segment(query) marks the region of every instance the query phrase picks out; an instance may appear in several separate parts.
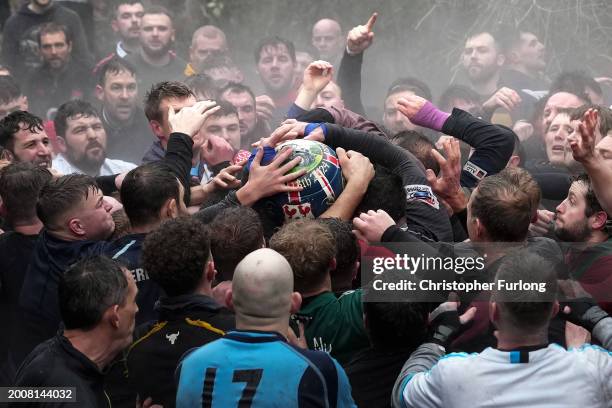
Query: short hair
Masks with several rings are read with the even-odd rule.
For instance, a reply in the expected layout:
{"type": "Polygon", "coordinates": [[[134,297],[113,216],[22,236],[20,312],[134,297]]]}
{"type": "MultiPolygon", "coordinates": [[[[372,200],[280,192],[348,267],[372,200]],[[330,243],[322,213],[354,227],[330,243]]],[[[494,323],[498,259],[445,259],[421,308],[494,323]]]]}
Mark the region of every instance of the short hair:
{"type": "Polygon", "coordinates": [[[399,78],[392,82],[387,91],[385,99],[392,95],[397,93],[410,91],[416,95],[426,99],[431,102],[432,98],[432,94],[430,89],[425,83],[418,79],[413,77],[402,77],[404,78],[399,78]]]}
{"type": "Polygon", "coordinates": [[[236,207],[226,209],[216,216],[214,220],[210,225],[210,229],[215,232],[211,236],[211,250],[218,274],[218,281],[232,280],[235,268],[246,255],[262,247],[264,240],[264,236],[263,227],[258,215],[253,209],[246,207],[236,207]]]}
{"type": "Polygon", "coordinates": [[[466,43],[470,39],[483,34],[489,34],[493,38],[495,47],[496,47],[497,51],[501,53],[505,52],[504,41],[504,35],[500,30],[496,29],[492,29],[485,28],[483,29],[472,30],[466,34],[465,41],[466,43]]]}
{"type": "MultiPolygon", "coordinates": [[[[512,155],[517,156],[519,157],[520,161],[519,165],[524,166],[525,164],[527,155],[518,135],[517,135],[513,130],[511,134],[512,134],[514,142],[513,148],[512,155]]],[[[503,125],[498,125],[501,126],[503,125]]]]}
{"type": "Polygon", "coordinates": [[[49,22],[41,25],[38,31],[37,37],[39,46],[41,45],[42,37],[45,35],[59,33],[64,33],[67,44],[72,42],[72,34],[70,28],[64,25],[53,22],[49,22]]]}
{"type": "Polygon", "coordinates": [[[128,72],[131,76],[136,77],[137,75],[135,67],[128,61],[124,59],[117,56],[114,56],[103,63],[102,65],[96,68],[97,74],[97,85],[104,86],[106,82],[106,78],[107,74],[116,75],[122,72],[128,72]]]}
{"type": "Polygon", "coordinates": [[[156,230],[148,234],[144,242],[142,256],[143,266],[152,280],[159,284],[168,296],[176,296],[193,293],[202,279],[207,264],[210,258],[210,240],[209,233],[205,225],[193,217],[180,217],[165,222],[156,230]]]}
{"type": "Polygon", "coordinates": [[[187,87],[191,90],[194,95],[200,94],[206,99],[215,99],[217,95],[217,87],[214,80],[209,75],[200,73],[187,77],[184,82],[187,87]]]}
{"type": "Polygon", "coordinates": [[[166,8],[162,6],[158,5],[153,5],[144,9],[144,15],[149,15],[160,14],[165,15],[170,19],[171,23],[173,22],[174,18],[174,17],[173,13],[166,8]]]}
{"type": "Polygon", "coordinates": [[[14,138],[15,134],[24,129],[34,133],[42,132],[44,128],[42,120],[38,117],[26,111],[15,111],[0,120],[0,145],[8,150],[12,151],[14,147],[14,138]]]}
{"type": "Polygon", "coordinates": [[[318,221],[327,226],[334,237],[336,245],[336,251],[335,255],[336,261],[336,269],[331,272],[332,289],[347,287],[350,289],[352,280],[352,275],[354,270],[355,264],[360,259],[360,248],[355,235],[352,231],[352,224],[338,218],[319,218],[318,221]]]}
{"type": "Polygon", "coordinates": [[[167,200],[174,198],[179,205],[180,202],[179,180],[164,162],[154,162],[139,166],[133,169],[127,174],[122,183],[120,191],[120,195],[123,206],[132,226],[141,226],[152,222],[159,221],[159,214],[161,209],[167,200]]]}
{"type": "Polygon", "coordinates": [[[224,100],[222,100],[217,102],[217,106],[219,106],[219,109],[210,115],[210,117],[218,118],[227,116],[234,115],[238,117],[238,112],[236,108],[230,103],[224,100]]]}
{"type": "Polygon", "coordinates": [[[460,99],[472,102],[478,105],[481,105],[480,97],[475,91],[470,88],[466,86],[460,85],[451,85],[444,90],[440,96],[438,102],[438,106],[442,111],[449,112],[453,109],[452,100],[460,99]]]}
{"type": "Polygon", "coordinates": [[[597,111],[599,116],[599,131],[604,138],[612,129],[612,111],[610,108],[603,106],[591,104],[585,104],[581,106],[570,110],[570,120],[581,120],[586,111],[590,109],[593,109],[597,111]]]}
{"type": "Polygon", "coordinates": [[[556,270],[549,261],[538,255],[526,249],[521,249],[510,253],[503,257],[496,274],[492,298],[500,307],[501,318],[515,328],[530,331],[541,329],[547,325],[551,315],[553,303],[556,299],[558,287],[556,270]],[[545,291],[541,292],[532,289],[500,290],[501,285],[496,284],[502,280],[506,283],[515,284],[522,283],[525,288],[530,283],[545,283],[545,291]]]}
{"type": "Polygon", "coordinates": [[[205,25],[200,27],[193,32],[192,39],[192,46],[198,38],[203,37],[210,39],[221,38],[226,42],[226,37],[224,32],[216,26],[212,25],[205,25]]]}
{"type": "Polygon", "coordinates": [[[485,178],[479,182],[471,197],[471,207],[472,217],[480,219],[492,241],[499,242],[520,242],[526,238],[531,218],[532,211],[530,197],[512,182],[497,174],[485,178]]]}
{"type": "Polygon", "coordinates": [[[271,47],[276,48],[280,46],[285,46],[288,52],[290,57],[295,64],[296,60],[295,49],[293,42],[278,36],[272,36],[270,37],[266,37],[261,40],[256,47],[254,55],[256,64],[258,63],[261,57],[261,54],[265,48],[271,47]]]}
{"type": "Polygon", "coordinates": [[[12,76],[0,76],[0,104],[6,104],[14,100],[15,100],[23,95],[18,83],[12,76]]]}
{"type": "Polygon", "coordinates": [[[427,304],[418,302],[363,302],[363,306],[366,324],[365,325],[368,336],[373,346],[378,349],[387,350],[405,350],[410,351],[415,349],[425,340],[427,333],[427,317],[428,315],[427,304]]]}
{"type": "Polygon", "coordinates": [[[121,5],[126,5],[143,4],[143,0],[114,0],[112,4],[112,8],[116,18],[118,10],[121,5]]]}
{"type": "Polygon", "coordinates": [[[539,184],[527,170],[519,167],[507,167],[498,173],[500,177],[505,179],[516,186],[528,195],[532,206],[532,212],[538,209],[541,199],[541,190],[539,184]]]}
{"type": "Polygon", "coordinates": [[[559,74],[553,81],[549,89],[549,95],[552,95],[558,92],[566,92],[574,94],[585,100],[590,101],[586,89],[589,88],[599,95],[603,94],[602,88],[592,76],[587,75],[585,71],[579,70],[573,71],[566,71],[559,74]]]}
{"type": "Polygon", "coordinates": [[[406,210],[406,194],[401,177],[384,167],[379,165],[375,165],[375,176],[370,182],[364,196],[355,211],[355,216],[359,216],[359,214],[373,210],[375,211],[381,209],[388,213],[394,221],[398,221],[405,216],[406,210]]]}
{"type": "Polygon", "coordinates": [[[435,149],[434,143],[418,131],[410,130],[402,131],[393,136],[392,141],[399,146],[413,154],[423,165],[427,169],[432,169],[437,175],[440,169],[437,161],[430,150],[435,149]]]}
{"type": "Polygon", "coordinates": [[[69,267],[59,278],[58,292],[59,306],[61,317],[66,329],[71,330],[76,329],[88,331],[99,324],[108,308],[117,305],[124,305],[127,299],[128,287],[128,280],[119,263],[104,256],[96,255],[81,260],[69,267]]]}
{"type": "Polygon", "coordinates": [[[56,133],[59,136],[65,136],[68,125],[68,119],[74,119],[76,116],[91,117],[99,118],[99,114],[92,104],[86,101],[78,99],[74,99],[64,103],[59,107],[53,120],[56,133]]]}
{"type": "Polygon", "coordinates": [[[191,96],[195,96],[191,89],[184,83],[176,81],[164,81],[153,85],[145,97],[145,115],[149,121],[154,120],[161,121],[163,117],[163,114],[160,110],[160,105],[163,100],[171,98],[183,99],[191,96]]]}
{"type": "Polygon", "coordinates": [[[86,200],[91,192],[99,190],[94,178],[83,174],[68,174],[51,180],[43,186],[40,192],[36,206],[37,216],[47,228],[57,227],[61,216],[71,209],[79,205],[82,200],[86,200]]]}
{"type": "Polygon", "coordinates": [[[26,162],[16,162],[8,165],[0,170],[0,196],[7,213],[8,218],[11,222],[28,221],[36,217],[36,203],[40,192],[43,186],[52,179],[52,175],[48,169],[26,162]]]}
{"type": "Polygon", "coordinates": [[[580,183],[587,187],[587,190],[585,194],[585,216],[589,217],[599,212],[605,212],[596,195],[593,189],[591,179],[587,173],[584,173],[577,176],[572,177],[571,183],[580,183]]]}
{"type": "Polygon", "coordinates": [[[336,253],[336,245],[334,237],[328,227],[314,220],[297,220],[286,224],[277,232],[273,235],[270,241],[270,248],[278,252],[285,257],[291,266],[294,276],[294,289],[299,292],[306,293],[316,290],[323,284],[329,272],[330,264],[336,253]]]}
{"type": "Polygon", "coordinates": [[[234,82],[230,82],[218,90],[218,98],[221,99],[221,97],[225,92],[234,93],[248,93],[256,104],[256,97],[254,93],[250,87],[246,85],[239,83],[234,82]]]}

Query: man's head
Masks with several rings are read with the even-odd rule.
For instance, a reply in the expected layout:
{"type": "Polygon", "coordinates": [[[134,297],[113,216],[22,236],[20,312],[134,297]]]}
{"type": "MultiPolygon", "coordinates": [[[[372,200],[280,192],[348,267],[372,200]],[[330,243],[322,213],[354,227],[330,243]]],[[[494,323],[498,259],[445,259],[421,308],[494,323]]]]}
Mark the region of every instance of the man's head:
{"type": "Polygon", "coordinates": [[[132,341],[135,324],[135,316],[138,311],[136,300],[138,289],[129,271],[117,262],[103,256],[93,256],[81,260],[70,267],[60,276],[58,287],[58,296],[60,313],[66,330],[71,331],[91,332],[99,342],[109,342],[104,345],[118,353],[129,345],[132,341]]]}
{"type": "Polygon", "coordinates": [[[239,120],[241,138],[247,140],[249,135],[253,132],[257,124],[256,100],[253,92],[248,86],[236,83],[230,83],[219,91],[220,98],[234,106],[237,111],[239,120]]]}
{"type": "Polygon", "coordinates": [[[50,168],[52,163],[52,151],[49,139],[43,127],[42,120],[28,112],[20,111],[15,111],[0,120],[0,144],[4,149],[2,153],[2,158],[10,161],[21,162],[26,162],[48,168],[50,168]]]}
{"type": "Polygon", "coordinates": [[[214,25],[206,25],[199,28],[193,33],[191,45],[189,51],[190,63],[195,70],[201,73],[203,64],[211,55],[218,53],[223,54],[227,53],[228,49],[226,37],[223,31],[214,25]]]}
{"type": "Polygon", "coordinates": [[[290,264],[282,255],[271,249],[263,248],[250,253],[237,265],[232,282],[232,287],[226,302],[236,312],[236,328],[245,328],[268,327],[274,324],[288,324],[290,313],[297,313],[301,305],[301,295],[294,291],[294,278],[290,264]]]}
{"type": "Polygon", "coordinates": [[[38,9],[45,9],[51,6],[53,2],[53,0],[30,0],[29,2],[30,4],[38,9]]]}
{"type": "Polygon", "coordinates": [[[223,139],[229,143],[236,152],[241,148],[241,134],[238,113],[235,107],[229,103],[223,101],[218,103],[219,109],[206,119],[200,131],[203,136],[203,140],[209,140],[212,138],[217,137],[223,139]]]}
{"type": "Polygon", "coordinates": [[[453,108],[461,109],[476,117],[483,117],[482,107],[480,101],[480,96],[474,91],[466,86],[458,85],[451,85],[443,91],[439,98],[438,105],[439,109],[445,112],[452,112],[453,108]]]}
{"type": "Polygon", "coordinates": [[[69,29],[65,26],[50,22],[42,25],[38,33],[38,40],[40,53],[44,64],[55,71],[62,71],[69,61],[72,49],[72,39],[69,29]]]}
{"type": "Polygon", "coordinates": [[[96,86],[96,96],[102,102],[103,110],[112,119],[118,122],[126,122],[131,119],[138,104],[138,88],[135,68],[128,62],[118,57],[114,57],[99,68],[98,75],[98,82],[96,86]]]}
{"type": "Polygon", "coordinates": [[[142,165],[130,171],[123,180],[120,192],[123,207],[133,227],[154,226],[165,220],[188,214],[184,201],[184,187],[169,168],[161,161],[142,165]]]}
{"type": "Polygon", "coordinates": [[[29,108],[27,96],[23,95],[19,86],[12,76],[0,76],[0,120],[2,119],[11,113],[19,110],[24,111],[28,111],[29,108]]]}
{"type": "Polygon", "coordinates": [[[489,307],[489,318],[502,334],[508,334],[515,338],[520,338],[524,335],[532,338],[536,335],[547,336],[547,332],[549,321],[557,312],[559,306],[556,300],[558,286],[556,273],[552,264],[538,255],[523,249],[505,256],[498,269],[495,279],[494,289],[489,307]],[[539,287],[544,284],[544,291],[532,289],[504,290],[499,289],[513,284],[525,287],[539,287]]]}
{"type": "Polygon", "coordinates": [[[228,54],[218,54],[216,53],[211,55],[201,64],[199,72],[212,78],[217,87],[222,87],[231,82],[240,83],[244,80],[244,75],[228,54]]]}
{"type": "Polygon", "coordinates": [[[176,296],[192,294],[201,289],[209,290],[215,275],[214,264],[210,254],[210,238],[209,233],[205,225],[193,217],[181,217],[164,222],[159,228],[148,234],[144,242],[142,258],[143,266],[152,280],[159,284],[168,296],[176,296]]]}
{"type": "Polygon", "coordinates": [[[250,253],[260,248],[265,247],[265,243],[262,223],[257,214],[253,209],[246,207],[236,207],[227,209],[216,216],[210,227],[214,233],[211,237],[211,249],[212,253],[218,273],[217,281],[221,281],[232,280],[235,268],[242,259],[250,253]]]}
{"type": "Polygon", "coordinates": [[[338,84],[332,81],[330,81],[318,94],[311,107],[312,108],[322,108],[320,107],[329,108],[333,106],[339,108],[344,108],[344,102],[342,98],[342,91],[338,84]]]}
{"type": "Polygon", "coordinates": [[[151,128],[160,141],[165,150],[171,130],[168,122],[168,111],[171,106],[177,112],[184,107],[192,106],[196,103],[196,99],[191,89],[181,82],[169,81],[156,83],[147,94],[145,100],[145,114],[150,123],[151,128]]]}
{"type": "Polygon", "coordinates": [[[141,23],[140,34],[140,42],[142,50],[145,54],[154,59],[160,58],[166,55],[173,45],[175,38],[175,31],[173,25],[173,20],[172,16],[168,10],[160,6],[152,6],[144,12],[141,23]]]}
{"type": "Polygon", "coordinates": [[[255,59],[257,66],[257,71],[266,89],[266,91],[273,95],[283,95],[290,91],[293,85],[296,62],[295,50],[292,42],[278,37],[269,37],[261,40],[255,52],[255,59]]]}
{"type": "Polygon", "coordinates": [[[542,72],[546,68],[545,53],[545,46],[534,33],[525,31],[518,31],[513,34],[509,40],[508,49],[506,56],[507,62],[510,67],[526,74],[534,76],[542,72]]]}
{"type": "Polygon", "coordinates": [[[555,214],[554,232],[557,238],[563,241],[570,242],[600,242],[609,236],[607,225],[608,217],[599,202],[593,190],[589,176],[587,174],[583,174],[574,178],[565,200],[557,206],[555,214]]]}
{"type": "Polygon", "coordinates": [[[300,82],[304,72],[308,65],[314,61],[314,57],[310,53],[303,51],[296,51],[296,63],[295,74],[296,78],[299,78],[300,82]]]}
{"type": "Polygon", "coordinates": [[[293,269],[295,290],[305,296],[318,294],[326,289],[331,290],[330,276],[329,269],[335,269],[335,263],[336,245],[334,237],[328,227],[315,220],[297,220],[284,225],[280,230],[273,235],[270,241],[270,248],[278,252],[286,258],[293,269]]]}
{"type": "Polygon", "coordinates": [[[356,277],[359,268],[360,250],[355,234],[352,231],[352,227],[350,223],[337,218],[319,218],[318,221],[327,226],[334,237],[336,245],[336,251],[335,255],[336,261],[336,268],[330,272],[332,289],[335,292],[351,290],[353,281],[356,277]]]}
{"type": "Polygon", "coordinates": [[[418,131],[412,131],[408,130],[397,133],[393,138],[392,141],[399,146],[413,154],[423,165],[427,169],[432,169],[436,175],[438,174],[440,169],[437,161],[432,153],[432,149],[436,149],[434,143],[418,131]]]}
{"type": "Polygon", "coordinates": [[[604,106],[592,104],[585,104],[569,111],[570,116],[574,130],[578,129],[579,124],[580,124],[585,113],[590,109],[597,111],[598,115],[598,125],[595,129],[594,133],[595,139],[595,145],[597,145],[608,133],[612,131],[612,109],[604,106]]]}
{"type": "Polygon", "coordinates": [[[499,175],[495,175],[484,178],[478,185],[471,195],[467,207],[467,227],[470,240],[474,242],[519,242],[526,239],[532,213],[530,197],[515,184],[499,175]]]}
{"type": "Polygon", "coordinates": [[[113,32],[116,33],[123,42],[133,43],[139,40],[141,23],[144,13],[144,8],[141,0],[117,0],[114,5],[114,13],[111,25],[113,32]]]}
{"type": "Polygon", "coordinates": [[[415,94],[431,101],[431,92],[426,84],[415,78],[400,78],[392,83],[388,90],[384,105],[383,123],[393,136],[400,131],[409,130],[415,130],[416,126],[411,123],[406,116],[401,113],[397,108],[397,101],[403,97],[415,94]]]}
{"type": "Polygon", "coordinates": [[[318,50],[320,59],[334,63],[334,61],[343,50],[345,45],[345,41],[340,24],[335,20],[326,18],[320,20],[314,24],[312,31],[312,45],[318,50]]]}
{"type": "Polygon", "coordinates": [[[107,137],[104,127],[98,114],[94,107],[88,102],[80,100],[72,100],[63,104],[59,107],[54,120],[55,129],[58,137],[64,142],[66,149],[64,154],[67,160],[82,171],[88,174],[96,175],[106,158],[107,137]]]}
{"type": "Polygon", "coordinates": [[[549,94],[554,94],[558,92],[568,92],[576,95],[580,95],[583,99],[588,99],[594,104],[603,105],[603,91],[599,83],[594,78],[583,71],[565,71],[558,75],[554,80],[549,89],[549,94]]]}
{"type": "Polygon", "coordinates": [[[381,209],[388,213],[397,224],[405,218],[406,208],[406,192],[403,185],[401,177],[384,167],[379,165],[375,165],[375,175],[368,185],[366,192],[355,211],[354,216],[357,217],[364,212],[366,213],[371,210],[375,211],[381,209]]]}
{"type": "Polygon", "coordinates": [[[52,177],[50,172],[45,168],[27,162],[11,163],[0,170],[0,190],[1,208],[3,216],[8,220],[13,227],[20,225],[29,225],[37,221],[36,208],[36,204],[40,190],[52,177]]]}
{"type": "Polygon", "coordinates": [[[519,167],[507,167],[498,173],[498,175],[516,186],[521,191],[525,192],[529,197],[531,205],[531,219],[533,223],[537,220],[537,212],[541,198],[541,190],[539,184],[527,170],[519,167]]]}
{"type": "Polygon", "coordinates": [[[556,117],[559,111],[566,110],[579,107],[590,102],[585,94],[581,96],[564,91],[560,91],[550,95],[545,104],[542,116],[542,127],[545,132],[548,129],[554,117],[556,117]]]}
{"type": "Polygon", "coordinates": [[[50,232],[70,240],[90,240],[94,241],[107,239],[112,233],[115,225],[110,212],[112,206],[103,200],[103,194],[92,177],[80,174],[71,174],[54,179],[47,183],[41,190],[37,203],[37,215],[44,225],[50,232]]]}
{"type": "Polygon", "coordinates": [[[184,84],[191,90],[197,101],[214,100],[217,96],[218,90],[214,80],[210,76],[203,74],[195,74],[190,76],[185,79],[184,84]]]}
{"type": "Polygon", "coordinates": [[[563,166],[571,169],[579,165],[573,158],[572,152],[569,144],[568,137],[573,134],[574,128],[571,123],[570,113],[566,111],[560,111],[552,120],[545,134],[544,140],[547,158],[551,164],[558,166],[563,166]]]}
{"type": "Polygon", "coordinates": [[[468,38],[464,47],[461,59],[462,65],[472,83],[482,83],[491,80],[494,76],[498,75],[505,61],[505,57],[501,51],[500,47],[495,38],[488,32],[480,32],[468,38]]]}

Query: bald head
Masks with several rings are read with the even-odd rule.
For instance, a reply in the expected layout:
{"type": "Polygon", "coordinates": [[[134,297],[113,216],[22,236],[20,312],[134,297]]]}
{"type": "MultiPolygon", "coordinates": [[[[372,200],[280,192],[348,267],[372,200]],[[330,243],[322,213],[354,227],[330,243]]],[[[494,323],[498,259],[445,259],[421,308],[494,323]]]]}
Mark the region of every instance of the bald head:
{"type": "Polygon", "coordinates": [[[319,52],[319,57],[324,60],[334,63],[334,59],[342,52],[345,44],[345,40],[342,34],[342,30],[340,24],[334,20],[325,18],[320,20],[313,26],[312,33],[312,44],[319,52]]]}
{"type": "Polygon", "coordinates": [[[217,27],[212,25],[206,25],[199,28],[193,33],[192,42],[190,49],[190,64],[199,71],[203,63],[211,54],[218,53],[223,53],[227,52],[227,44],[226,37],[223,31],[217,27]]]}
{"type": "Polygon", "coordinates": [[[232,284],[232,303],[238,319],[248,320],[252,323],[256,320],[288,319],[290,313],[293,290],[293,273],[291,267],[285,258],[274,250],[263,248],[249,254],[238,264],[234,273],[232,284]]]}

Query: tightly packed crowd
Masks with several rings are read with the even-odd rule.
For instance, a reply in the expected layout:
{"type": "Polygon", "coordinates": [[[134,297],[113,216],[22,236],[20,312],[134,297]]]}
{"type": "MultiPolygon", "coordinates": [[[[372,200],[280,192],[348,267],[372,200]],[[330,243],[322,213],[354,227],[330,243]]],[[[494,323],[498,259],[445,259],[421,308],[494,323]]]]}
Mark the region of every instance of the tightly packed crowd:
{"type": "Polygon", "coordinates": [[[254,48],[254,61],[264,94],[258,95],[250,88],[222,29],[209,24],[196,28],[184,53],[174,40],[180,22],[165,7],[146,0],[109,0],[111,16],[106,32],[117,38],[107,50],[87,22],[87,1],[24,0],[4,21],[0,65],[0,317],[5,329],[0,339],[0,387],[74,387],[75,401],[10,399],[9,406],[78,407],[612,407],[612,188],[612,141],[611,78],[594,78],[581,71],[563,72],[551,81],[546,76],[546,42],[526,27],[467,33],[461,61],[466,84],[451,84],[435,101],[427,84],[410,76],[391,81],[384,101],[372,104],[363,91],[362,64],[374,42],[377,14],[347,32],[333,18],[312,22],[312,49],[297,51],[291,40],[275,36],[261,39],[254,48]],[[449,258],[482,257],[485,269],[474,272],[417,269],[410,273],[432,282],[441,300],[368,301],[373,275],[368,259],[429,255],[449,258]],[[331,187],[326,174],[296,139],[325,144],[325,166],[342,172],[341,188],[331,187]],[[409,244],[419,253],[392,252],[378,243],[409,244]],[[443,288],[464,288],[473,281],[492,290],[451,292],[443,288]],[[315,204],[310,193],[319,188],[326,199],[315,204]],[[379,105],[383,117],[374,117],[372,105],[379,105]]]}

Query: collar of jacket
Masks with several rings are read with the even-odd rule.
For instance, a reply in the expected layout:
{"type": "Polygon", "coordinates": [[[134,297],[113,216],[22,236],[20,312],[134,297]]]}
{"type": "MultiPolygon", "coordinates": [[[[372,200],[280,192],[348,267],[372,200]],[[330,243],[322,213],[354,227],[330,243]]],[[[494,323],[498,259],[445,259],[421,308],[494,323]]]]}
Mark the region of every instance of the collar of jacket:
{"type": "Polygon", "coordinates": [[[187,312],[202,311],[216,311],[222,308],[215,300],[208,296],[199,294],[190,294],[186,295],[182,295],[169,297],[161,297],[155,306],[155,310],[159,312],[160,316],[160,320],[167,320],[163,317],[169,317],[174,315],[183,314],[187,312]]]}

